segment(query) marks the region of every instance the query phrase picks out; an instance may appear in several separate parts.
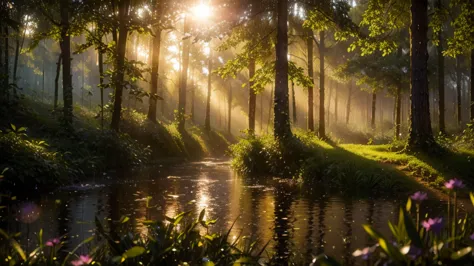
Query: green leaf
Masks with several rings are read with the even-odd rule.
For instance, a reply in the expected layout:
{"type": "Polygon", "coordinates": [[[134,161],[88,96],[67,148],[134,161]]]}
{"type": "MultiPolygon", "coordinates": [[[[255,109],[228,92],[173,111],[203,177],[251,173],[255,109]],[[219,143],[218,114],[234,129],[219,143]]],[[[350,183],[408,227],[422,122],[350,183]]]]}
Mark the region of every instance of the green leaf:
{"type": "Polygon", "coordinates": [[[474,205],[474,195],[471,191],[470,194],[471,203],[474,205]]]}
{"type": "Polygon", "coordinates": [[[141,255],[145,252],[145,248],[138,246],[136,246],[129,249],[124,253],[123,253],[122,257],[127,259],[129,258],[133,258],[141,255]]]}
{"type": "Polygon", "coordinates": [[[15,249],[18,254],[22,259],[24,261],[26,261],[26,255],[24,251],[21,247],[18,242],[13,239],[11,239],[11,244],[14,249],[15,249]]]}
{"type": "Polygon", "coordinates": [[[203,209],[200,214],[198,220],[199,221],[203,221],[205,214],[205,209],[203,209]]]}
{"type": "Polygon", "coordinates": [[[121,223],[127,223],[130,219],[130,218],[126,216],[122,216],[122,218],[120,220],[121,223]]]}
{"type": "Polygon", "coordinates": [[[423,243],[416,229],[415,225],[413,221],[409,215],[407,211],[402,208],[401,207],[401,212],[403,212],[403,217],[405,228],[409,237],[414,245],[418,248],[423,248],[423,243]]]}
{"type": "Polygon", "coordinates": [[[14,132],[15,130],[16,132],[16,126],[12,124],[10,124],[10,125],[14,132]]]}
{"type": "Polygon", "coordinates": [[[451,259],[456,260],[458,260],[471,253],[472,251],[472,247],[467,247],[460,250],[453,253],[452,252],[451,259]]]}
{"type": "Polygon", "coordinates": [[[406,206],[406,211],[410,212],[409,211],[411,210],[412,206],[412,202],[410,198],[408,198],[406,206]]]}

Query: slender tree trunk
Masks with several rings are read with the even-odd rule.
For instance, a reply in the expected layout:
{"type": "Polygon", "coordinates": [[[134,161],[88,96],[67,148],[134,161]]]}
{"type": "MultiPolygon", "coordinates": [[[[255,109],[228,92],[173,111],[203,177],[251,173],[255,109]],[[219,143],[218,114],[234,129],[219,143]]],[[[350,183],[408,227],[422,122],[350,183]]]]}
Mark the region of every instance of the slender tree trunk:
{"type": "Polygon", "coordinates": [[[263,123],[264,125],[263,116],[263,101],[264,95],[263,90],[260,94],[260,131],[262,134],[263,130],[263,123]]]}
{"type": "Polygon", "coordinates": [[[101,49],[99,47],[98,52],[98,61],[99,75],[99,79],[100,99],[100,103],[101,121],[101,129],[105,128],[104,127],[104,78],[103,59],[103,53],[101,49]]]}
{"type": "Polygon", "coordinates": [[[269,109],[268,120],[266,132],[268,133],[269,132],[269,128],[271,124],[272,120],[271,122],[272,114],[273,106],[272,106],[274,102],[274,86],[272,86],[271,91],[269,105],[269,109]]]}
{"type": "Polygon", "coordinates": [[[295,92],[294,83],[293,81],[291,82],[292,88],[292,109],[293,123],[295,127],[297,124],[297,112],[296,101],[295,92]]]}
{"type": "Polygon", "coordinates": [[[319,51],[320,61],[320,86],[319,90],[320,94],[320,98],[319,115],[319,136],[322,140],[326,138],[325,122],[325,70],[325,62],[324,58],[325,54],[325,32],[321,30],[320,35],[319,51]]]}
{"type": "Polygon", "coordinates": [[[348,92],[348,96],[346,108],[346,125],[348,125],[350,120],[351,107],[352,93],[352,79],[349,83],[348,92]]]}
{"type": "MultiPolygon", "coordinates": [[[[442,34],[440,30],[440,32],[438,35],[439,44],[437,48],[438,70],[438,87],[439,109],[439,129],[440,133],[444,134],[446,133],[445,126],[445,72],[445,68],[444,57],[442,53],[443,51],[442,34]]],[[[441,1],[442,0],[438,0],[439,5],[441,1]]]]}
{"type": "Polygon", "coordinates": [[[62,57],[61,52],[58,57],[58,60],[56,64],[56,73],[55,80],[54,97],[53,106],[54,110],[56,110],[58,106],[59,87],[59,81],[61,66],[62,57]]]}
{"type": "Polygon", "coordinates": [[[227,131],[230,136],[231,134],[231,130],[232,112],[232,85],[230,82],[228,92],[228,120],[227,131]]]}
{"type": "MultiPolygon", "coordinates": [[[[2,48],[3,50],[3,43],[0,42],[0,72],[3,73],[4,65],[3,56],[4,54],[2,48]]],[[[6,100],[7,87],[3,87],[2,85],[1,93],[2,93],[1,97],[5,97],[6,100]]],[[[0,37],[3,33],[3,23],[4,23],[1,19],[0,21],[0,37]]],[[[0,81],[3,81],[1,78],[0,81]]],[[[1,38],[0,40],[1,42],[1,38]]],[[[3,83],[2,84],[3,86],[3,83]]]]}
{"type": "Polygon", "coordinates": [[[428,16],[427,12],[428,6],[428,0],[411,0],[411,32],[410,30],[411,40],[410,44],[411,60],[411,124],[409,142],[410,148],[414,149],[418,148],[428,150],[434,142],[431,125],[429,110],[429,95],[428,84],[427,67],[428,53],[427,48],[428,16]]]}
{"type": "Polygon", "coordinates": [[[62,67],[63,89],[63,122],[67,128],[72,128],[73,110],[72,76],[71,67],[71,49],[69,29],[69,0],[60,0],[61,20],[61,40],[60,42],[62,58],[62,67]]]}
{"type": "MultiPolygon", "coordinates": [[[[20,35],[18,32],[15,39],[15,53],[13,71],[13,83],[17,84],[17,75],[18,63],[20,51],[20,35]]],[[[13,91],[14,96],[16,96],[17,92],[16,93],[16,89],[14,86],[13,91]]],[[[19,15],[17,19],[21,19],[20,15],[19,15]]],[[[17,11],[20,13],[18,14],[21,14],[21,11],[17,11]]]]}
{"type": "Polygon", "coordinates": [[[211,123],[210,119],[211,111],[211,103],[212,83],[212,78],[211,80],[212,74],[211,76],[212,70],[212,59],[213,54],[210,42],[209,44],[210,50],[208,61],[208,72],[209,70],[208,77],[208,87],[206,105],[205,127],[205,130],[209,132],[211,129],[211,123]]]}
{"type": "Polygon", "coordinates": [[[374,91],[372,94],[372,105],[371,122],[371,128],[375,133],[376,125],[376,107],[377,95],[374,91]]]}
{"type": "Polygon", "coordinates": [[[4,61],[5,59],[4,68],[4,87],[6,91],[7,99],[9,98],[9,30],[7,25],[5,23],[4,30],[4,61]]]}
{"type": "Polygon", "coordinates": [[[157,27],[155,34],[153,38],[152,47],[152,62],[150,91],[149,106],[147,118],[151,121],[156,122],[156,114],[158,95],[157,96],[158,88],[158,76],[160,55],[161,41],[161,29],[157,27]]]}
{"type": "Polygon", "coordinates": [[[457,106],[457,113],[456,111],[457,116],[457,120],[458,126],[462,126],[462,77],[461,66],[460,57],[459,55],[456,59],[456,78],[457,106]]]}
{"type": "Polygon", "coordinates": [[[130,0],[123,0],[119,2],[119,15],[118,13],[119,21],[119,33],[117,46],[116,65],[114,81],[115,90],[113,112],[112,117],[111,128],[117,132],[119,131],[121,117],[122,105],[123,86],[125,71],[124,65],[125,61],[126,46],[128,37],[128,29],[126,24],[128,21],[128,16],[130,4],[130,0]]]}
{"type": "Polygon", "coordinates": [[[395,120],[396,118],[395,132],[395,136],[397,140],[400,138],[401,119],[401,97],[402,99],[401,90],[401,85],[399,85],[397,89],[396,96],[396,115],[395,120]]]}
{"type": "Polygon", "coordinates": [[[471,68],[470,87],[471,98],[470,105],[470,116],[471,122],[474,122],[474,80],[473,82],[474,76],[474,49],[472,49],[471,52],[471,68]]]}
{"type": "Polygon", "coordinates": [[[335,124],[339,123],[338,122],[338,91],[339,83],[336,83],[335,86],[335,107],[334,111],[335,119],[335,124]]]}
{"type": "Polygon", "coordinates": [[[308,71],[308,75],[312,83],[310,87],[309,85],[307,89],[308,91],[308,102],[307,109],[308,113],[307,124],[307,129],[310,131],[314,131],[314,92],[313,88],[314,86],[314,77],[313,50],[313,32],[312,30],[308,30],[307,34],[308,34],[306,41],[307,41],[307,53],[308,71]]]}
{"type": "Polygon", "coordinates": [[[255,132],[255,128],[256,106],[256,99],[257,97],[254,89],[253,88],[254,83],[251,79],[255,76],[256,63],[254,59],[250,59],[248,68],[249,72],[249,101],[248,106],[249,104],[248,117],[248,123],[249,127],[248,130],[249,134],[254,134],[255,132]]]}
{"type": "Polygon", "coordinates": [[[329,94],[327,108],[327,113],[326,111],[327,117],[327,127],[330,128],[330,123],[331,113],[330,115],[331,107],[331,103],[333,87],[333,83],[331,79],[328,86],[329,94]]]}
{"type": "MultiPolygon", "coordinates": [[[[184,132],[185,130],[185,115],[186,105],[187,83],[187,75],[189,63],[191,40],[192,39],[188,38],[183,40],[183,44],[182,65],[180,81],[179,89],[178,112],[178,127],[179,131],[184,132]]],[[[185,35],[189,33],[191,29],[191,22],[189,16],[186,16],[184,20],[184,33],[185,35]]],[[[209,67],[209,80],[213,69],[209,67]]],[[[212,55],[211,43],[209,43],[210,50],[212,55]]],[[[206,114],[207,117],[207,111],[206,114]]]]}
{"type": "Polygon", "coordinates": [[[274,136],[276,139],[283,140],[291,137],[292,135],[289,118],[288,83],[288,4],[288,0],[278,0],[277,10],[278,16],[277,33],[276,56],[276,65],[275,88],[274,111],[274,136]]]}
{"type": "Polygon", "coordinates": [[[196,78],[196,74],[197,73],[193,72],[193,79],[191,91],[191,118],[193,123],[195,123],[195,96],[196,84],[195,80],[196,78]]]}
{"type": "MultiPolygon", "coordinates": [[[[42,63],[42,101],[44,101],[45,85],[45,60],[46,62],[45,58],[43,58],[42,63]]],[[[45,42],[43,39],[43,50],[45,56],[46,52],[45,42]]]]}

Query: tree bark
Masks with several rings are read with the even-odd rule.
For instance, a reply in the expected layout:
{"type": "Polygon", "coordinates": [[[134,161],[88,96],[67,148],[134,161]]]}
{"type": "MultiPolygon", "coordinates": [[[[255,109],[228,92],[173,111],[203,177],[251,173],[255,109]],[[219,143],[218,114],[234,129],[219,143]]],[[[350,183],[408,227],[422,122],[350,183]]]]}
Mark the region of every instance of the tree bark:
{"type": "Polygon", "coordinates": [[[228,121],[227,130],[229,135],[231,135],[231,130],[232,112],[232,85],[230,82],[229,86],[228,95],[228,121]]]}
{"type": "Polygon", "coordinates": [[[395,136],[397,140],[400,139],[401,118],[401,86],[399,85],[397,89],[396,96],[396,114],[395,121],[396,119],[395,132],[395,136]]]}
{"type": "Polygon", "coordinates": [[[56,110],[58,106],[59,87],[59,81],[61,66],[62,56],[63,55],[59,54],[57,63],[56,64],[56,70],[55,83],[54,94],[53,109],[56,110]]]}
{"type": "Polygon", "coordinates": [[[6,91],[7,99],[9,98],[9,32],[8,27],[5,23],[4,30],[4,36],[5,34],[4,41],[4,87],[6,91]]]}
{"type": "MultiPolygon", "coordinates": [[[[183,41],[181,77],[180,78],[179,92],[178,109],[178,129],[181,133],[185,131],[185,118],[186,102],[188,69],[189,65],[189,58],[191,42],[191,38],[187,38],[183,40],[183,41]]],[[[185,35],[189,33],[191,29],[190,20],[189,16],[186,16],[184,20],[184,33],[185,35]]],[[[209,75],[208,79],[210,79],[211,74],[212,70],[209,66],[209,75]]],[[[212,54],[212,50],[210,46],[211,55],[212,54]]],[[[206,112],[206,118],[207,116],[207,110],[206,112]]],[[[210,97],[210,95],[207,96],[210,97]]],[[[206,126],[207,129],[207,123],[206,126]]]]}
{"type": "Polygon", "coordinates": [[[152,48],[152,62],[151,77],[150,90],[149,107],[147,116],[148,120],[156,122],[157,101],[158,83],[159,73],[158,75],[159,67],[160,54],[161,42],[161,28],[157,27],[155,32],[155,36],[153,37],[152,48]]]}
{"type": "Polygon", "coordinates": [[[320,61],[320,86],[319,90],[320,94],[319,119],[319,136],[322,140],[326,138],[325,123],[325,68],[325,62],[324,58],[325,52],[325,32],[321,30],[320,35],[319,51],[320,61]]]}
{"type": "MultiPolygon", "coordinates": [[[[442,53],[443,51],[442,34],[441,30],[438,35],[438,38],[439,44],[437,48],[438,70],[438,83],[439,117],[439,129],[440,133],[444,134],[446,133],[445,126],[445,72],[445,68],[444,57],[442,53]]],[[[438,0],[438,4],[440,5],[441,0],[438,0]]]]}
{"type": "Polygon", "coordinates": [[[130,5],[130,0],[123,0],[119,2],[119,15],[118,13],[119,21],[119,28],[118,32],[119,34],[118,39],[116,59],[115,65],[116,65],[114,81],[115,90],[113,111],[112,118],[111,127],[114,131],[118,132],[119,131],[121,116],[123,87],[125,72],[124,66],[125,62],[125,57],[127,40],[128,36],[128,29],[126,24],[128,21],[128,16],[130,5]]]}
{"type": "Polygon", "coordinates": [[[269,105],[268,120],[266,132],[268,133],[269,129],[270,126],[272,121],[271,120],[273,107],[272,105],[274,102],[274,86],[272,86],[271,91],[269,105]]]}
{"type": "Polygon", "coordinates": [[[103,59],[103,53],[101,49],[99,47],[98,52],[98,59],[99,77],[99,81],[100,97],[100,101],[101,123],[101,129],[105,128],[104,127],[104,78],[103,59]]]}
{"type": "Polygon", "coordinates": [[[294,83],[293,81],[291,82],[292,88],[292,113],[293,123],[295,127],[297,123],[297,112],[296,101],[295,92],[294,83]]]}
{"type": "Polygon", "coordinates": [[[256,63],[254,59],[250,59],[248,68],[249,72],[249,98],[248,109],[249,107],[248,114],[248,123],[249,127],[248,130],[249,134],[254,134],[255,132],[256,107],[256,98],[257,98],[254,88],[253,90],[254,83],[252,80],[255,74],[256,63]]]}
{"type": "Polygon", "coordinates": [[[307,129],[310,131],[314,131],[314,93],[313,89],[314,85],[314,78],[313,73],[314,75],[313,52],[313,31],[309,29],[308,29],[307,33],[308,35],[306,40],[307,42],[307,52],[308,72],[308,76],[312,82],[312,85],[307,87],[308,93],[308,97],[307,110],[308,114],[307,123],[307,129]]]}
{"type": "Polygon", "coordinates": [[[192,80],[193,80],[192,84],[191,93],[191,118],[193,123],[195,123],[195,95],[196,85],[195,81],[196,77],[196,73],[194,72],[193,71],[193,76],[192,80]]]}
{"type": "Polygon", "coordinates": [[[276,65],[275,88],[274,111],[274,136],[276,139],[283,140],[292,137],[292,135],[289,118],[288,89],[288,27],[288,0],[278,0],[277,10],[278,16],[277,33],[276,56],[276,65]]]}
{"type": "Polygon", "coordinates": [[[335,90],[335,107],[334,111],[335,119],[335,124],[339,123],[338,122],[338,91],[339,83],[336,82],[334,90],[335,90]]]}
{"type": "Polygon", "coordinates": [[[427,67],[428,53],[427,48],[428,16],[427,12],[428,6],[428,0],[411,0],[411,27],[410,34],[411,39],[410,43],[411,61],[411,123],[409,142],[410,149],[417,149],[428,150],[434,142],[431,125],[429,110],[429,97],[428,84],[427,67]]]}
{"type": "Polygon", "coordinates": [[[210,51],[208,61],[208,72],[209,70],[208,77],[208,85],[206,105],[205,125],[205,130],[210,132],[211,128],[210,118],[211,112],[211,103],[212,83],[211,75],[212,71],[212,57],[213,55],[212,50],[209,43],[210,51]]]}
{"type": "Polygon", "coordinates": [[[457,109],[456,116],[457,114],[457,120],[458,126],[462,126],[462,96],[461,98],[462,92],[462,77],[461,66],[460,57],[459,55],[456,59],[456,81],[457,109]]]}
{"type": "Polygon", "coordinates": [[[61,20],[61,39],[60,43],[62,58],[62,67],[63,89],[63,122],[67,128],[72,128],[73,110],[72,76],[71,67],[71,48],[69,30],[69,0],[60,0],[61,20]]]}
{"type": "Polygon", "coordinates": [[[327,111],[326,110],[327,118],[327,127],[330,128],[330,123],[331,113],[330,115],[331,107],[331,103],[333,87],[333,83],[332,80],[330,80],[328,88],[329,92],[328,98],[327,111]]]}
{"type": "Polygon", "coordinates": [[[376,125],[376,107],[377,95],[374,91],[372,94],[372,105],[371,122],[371,128],[375,133],[376,125]]]}
{"type": "Polygon", "coordinates": [[[349,83],[348,92],[348,96],[346,108],[346,125],[348,125],[350,120],[351,107],[352,93],[352,79],[349,83]]]}
{"type": "Polygon", "coordinates": [[[474,81],[473,83],[474,75],[474,49],[472,49],[471,52],[471,68],[470,87],[471,98],[470,107],[470,116],[471,122],[474,122],[474,81]]]}

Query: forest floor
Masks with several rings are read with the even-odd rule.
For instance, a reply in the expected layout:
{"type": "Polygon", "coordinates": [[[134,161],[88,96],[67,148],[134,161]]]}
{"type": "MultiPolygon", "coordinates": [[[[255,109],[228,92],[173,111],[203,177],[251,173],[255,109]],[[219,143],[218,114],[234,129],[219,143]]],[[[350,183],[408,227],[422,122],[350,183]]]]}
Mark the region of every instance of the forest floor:
{"type": "Polygon", "coordinates": [[[208,156],[221,157],[226,155],[229,145],[235,141],[233,137],[217,131],[206,132],[200,127],[189,125],[186,132],[179,132],[174,123],[158,121],[152,122],[146,119],[146,115],[134,111],[124,110],[122,115],[121,132],[117,133],[109,129],[109,118],[104,118],[104,129],[101,129],[101,119],[97,112],[93,112],[83,107],[75,106],[74,113],[74,124],[72,130],[68,130],[63,127],[60,121],[61,113],[53,111],[52,106],[30,98],[24,98],[15,103],[4,104],[0,108],[0,149],[2,153],[2,159],[0,163],[0,177],[4,177],[0,185],[15,184],[15,186],[36,188],[38,186],[55,187],[88,177],[95,176],[114,169],[124,169],[162,161],[176,161],[197,160],[208,156]]]}
{"type": "Polygon", "coordinates": [[[406,152],[403,141],[380,145],[348,144],[340,144],[330,141],[322,141],[312,134],[301,132],[296,132],[293,144],[284,144],[278,143],[269,136],[243,138],[238,144],[231,146],[233,157],[232,165],[239,172],[246,175],[292,176],[314,184],[318,187],[325,187],[344,193],[381,193],[385,191],[402,191],[406,193],[418,190],[427,190],[441,196],[444,183],[450,179],[455,178],[463,180],[469,188],[474,188],[474,150],[470,139],[470,145],[457,145],[454,140],[448,145],[446,140],[440,146],[439,152],[435,154],[406,152]],[[258,167],[265,161],[268,167],[258,167]],[[285,164],[286,168],[280,167],[285,164]]]}

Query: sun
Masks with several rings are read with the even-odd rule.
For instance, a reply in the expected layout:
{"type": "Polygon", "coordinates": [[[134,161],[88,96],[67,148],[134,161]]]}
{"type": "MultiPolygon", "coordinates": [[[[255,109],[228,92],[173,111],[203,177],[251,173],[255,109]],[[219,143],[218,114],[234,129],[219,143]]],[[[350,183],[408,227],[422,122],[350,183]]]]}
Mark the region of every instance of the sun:
{"type": "Polygon", "coordinates": [[[198,19],[201,20],[205,20],[212,16],[212,7],[204,3],[200,3],[199,5],[195,6],[192,10],[193,16],[198,19]]]}

